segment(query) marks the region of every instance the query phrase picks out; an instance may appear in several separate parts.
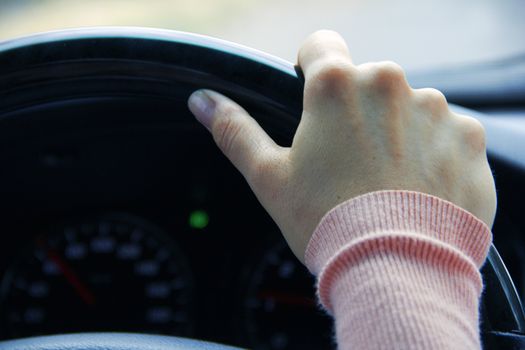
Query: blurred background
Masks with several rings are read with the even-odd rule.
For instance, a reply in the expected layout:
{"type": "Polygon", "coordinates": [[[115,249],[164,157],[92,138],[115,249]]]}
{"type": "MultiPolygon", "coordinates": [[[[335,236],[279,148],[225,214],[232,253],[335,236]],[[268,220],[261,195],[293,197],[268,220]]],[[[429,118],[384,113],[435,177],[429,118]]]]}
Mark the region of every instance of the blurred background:
{"type": "Polygon", "coordinates": [[[432,69],[438,67],[477,62],[483,62],[515,56],[525,52],[525,22],[522,17],[525,12],[525,0],[397,0],[264,0],[41,0],[0,0],[0,41],[33,33],[73,27],[110,25],[158,27],[204,34],[240,43],[281,57],[295,62],[297,49],[308,34],[318,29],[324,28],[337,30],[348,40],[355,62],[374,61],[387,59],[396,61],[409,70],[432,69]]]}

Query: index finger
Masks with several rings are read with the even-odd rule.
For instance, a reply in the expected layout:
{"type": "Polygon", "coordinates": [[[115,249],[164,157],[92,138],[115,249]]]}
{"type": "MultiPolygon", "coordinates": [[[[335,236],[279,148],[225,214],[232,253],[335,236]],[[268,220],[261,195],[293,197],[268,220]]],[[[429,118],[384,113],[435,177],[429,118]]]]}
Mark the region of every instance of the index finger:
{"type": "Polygon", "coordinates": [[[348,47],[344,39],[336,32],[329,30],[320,30],[310,35],[305,41],[301,47],[298,54],[298,64],[301,67],[306,79],[310,76],[316,65],[330,63],[330,61],[344,61],[352,64],[352,62],[348,47]]]}
{"type": "Polygon", "coordinates": [[[309,115],[315,116],[314,120],[323,121],[332,121],[334,118],[325,118],[322,116],[343,116],[347,114],[345,107],[352,105],[354,97],[353,89],[357,71],[357,67],[352,63],[351,57],[345,41],[337,32],[322,30],[310,35],[300,49],[298,59],[304,75],[303,119],[307,119],[309,115]]]}

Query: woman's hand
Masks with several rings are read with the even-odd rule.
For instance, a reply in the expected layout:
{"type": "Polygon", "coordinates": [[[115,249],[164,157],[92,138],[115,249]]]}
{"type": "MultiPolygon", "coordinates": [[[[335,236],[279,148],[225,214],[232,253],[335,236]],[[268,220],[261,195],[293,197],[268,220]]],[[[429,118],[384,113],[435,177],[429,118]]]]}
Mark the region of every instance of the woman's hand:
{"type": "Polygon", "coordinates": [[[484,129],[476,119],[455,114],[450,111],[444,96],[435,89],[411,89],[407,82],[402,68],[392,62],[370,63],[354,66],[344,40],[332,31],[319,31],[310,36],[299,51],[299,63],[305,75],[304,110],[291,149],[278,146],[240,106],[223,96],[211,91],[197,91],[190,97],[189,107],[199,121],[210,130],[218,146],[241,172],[262,204],[276,222],[296,256],[303,262],[306,246],[315,228],[325,214],[339,203],[365,193],[381,190],[409,190],[427,193],[452,202],[469,211],[491,227],[495,215],[496,197],[493,179],[486,157],[484,129]]]}

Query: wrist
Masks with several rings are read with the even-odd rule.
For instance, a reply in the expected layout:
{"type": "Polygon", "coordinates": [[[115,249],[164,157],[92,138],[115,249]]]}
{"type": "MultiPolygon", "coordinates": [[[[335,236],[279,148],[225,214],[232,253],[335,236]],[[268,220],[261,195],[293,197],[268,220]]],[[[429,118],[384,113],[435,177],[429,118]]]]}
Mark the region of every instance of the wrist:
{"type": "Polygon", "coordinates": [[[318,275],[331,258],[350,245],[355,244],[375,236],[401,235],[433,240],[443,243],[464,255],[478,268],[482,265],[486,257],[492,239],[492,235],[487,225],[472,214],[448,201],[424,193],[405,191],[380,191],[366,194],[349,200],[337,206],[328,212],[322,219],[315,230],[307,246],[305,254],[305,264],[313,274],[318,275]]]}

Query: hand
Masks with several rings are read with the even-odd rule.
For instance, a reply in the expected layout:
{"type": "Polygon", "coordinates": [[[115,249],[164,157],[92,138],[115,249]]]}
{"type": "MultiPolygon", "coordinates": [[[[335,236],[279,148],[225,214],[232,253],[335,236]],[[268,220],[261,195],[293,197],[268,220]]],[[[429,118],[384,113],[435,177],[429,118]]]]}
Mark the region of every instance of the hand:
{"type": "Polygon", "coordinates": [[[354,66],[344,40],[332,31],[319,31],[310,36],[299,51],[299,63],[305,75],[304,110],[290,149],[278,146],[240,106],[218,93],[206,90],[197,91],[190,97],[189,107],[199,121],[210,130],[218,146],[244,176],[259,200],[278,225],[295,255],[303,262],[306,246],[314,230],[324,215],[339,203],[365,193],[381,190],[409,190],[427,193],[452,202],[469,211],[491,227],[495,215],[496,197],[493,179],[486,157],[483,126],[474,118],[452,114],[442,93],[433,89],[411,89],[407,82],[402,68],[391,62],[371,63],[354,66]]]}

